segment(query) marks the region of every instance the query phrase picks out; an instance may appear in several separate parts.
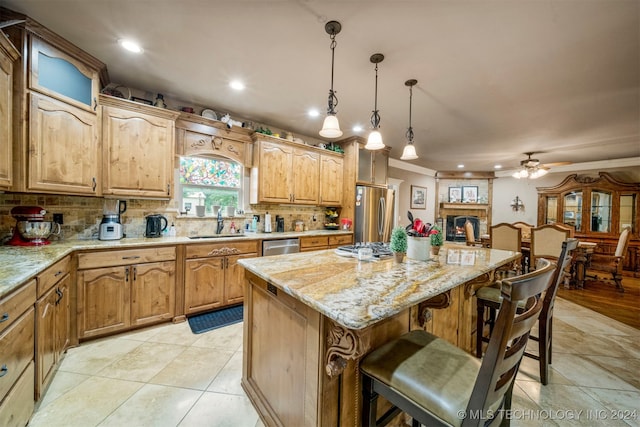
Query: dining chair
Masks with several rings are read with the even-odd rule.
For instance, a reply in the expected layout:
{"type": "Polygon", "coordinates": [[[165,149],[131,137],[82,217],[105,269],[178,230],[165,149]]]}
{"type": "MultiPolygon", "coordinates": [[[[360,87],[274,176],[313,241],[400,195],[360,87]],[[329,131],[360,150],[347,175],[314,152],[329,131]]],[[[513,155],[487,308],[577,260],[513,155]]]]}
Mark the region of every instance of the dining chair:
{"type": "Polygon", "coordinates": [[[413,418],[412,426],[461,426],[496,425],[503,419],[506,410],[510,409],[513,386],[528,339],[529,334],[542,309],[542,300],[539,296],[550,284],[555,267],[554,263],[544,260],[540,268],[531,273],[502,280],[501,287],[503,300],[494,331],[484,358],[480,360],[462,349],[423,330],[411,331],[379,347],[364,357],[359,366],[362,376],[363,403],[361,425],[370,427],[385,425],[403,411],[413,418]],[[380,394],[394,406],[377,419],[377,401],[380,394]],[[523,301],[521,310],[517,310],[519,301],[523,301]]]}
{"type": "MultiPolygon", "coordinates": [[[[558,257],[551,284],[544,294],[543,301],[543,307],[538,320],[538,335],[530,335],[530,339],[538,342],[538,355],[526,351],[524,355],[539,361],[540,381],[543,385],[548,385],[548,367],[552,362],[552,329],[553,311],[555,299],[559,285],[563,282],[565,273],[570,267],[572,256],[578,245],[578,240],[574,238],[569,238],[562,243],[561,251],[558,257]]],[[[476,293],[477,308],[476,357],[482,357],[482,343],[490,340],[484,336],[483,323],[484,309],[489,308],[490,318],[487,322],[490,326],[489,337],[493,332],[493,319],[491,318],[500,307],[502,300],[500,293],[492,287],[482,287],[476,293]]]]}
{"type": "Polygon", "coordinates": [[[483,245],[481,241],[479,241],[475,240],[475,234],[473,225],[470,221],[466,221],[464,225],[465,231],[466,244],[467,246],[471,246],[482,247],[483,245]]]}
{"type": "Polygon", "coordinates": [[[548,224],[537,227],[534,227],[531,231],[531,236],[529,260],[529,266],[535,265],[537,258],[544,258],[556,260],[561,250],[562,243],[569,238],[573,237],[572,229],[556,224],[548,224]]]}
{"type": "Polygon", "coordinates": [[[613,281],[620,292],[624,292],[624,288],[622,284],[622,277],[623,263],[628,247],[631,235],[631,227],[625,227],[620,234],[616,249],[613,255],[596,253],[591,255],[588,262],[588,271],[594,273],[593,275],[587,275],[586,279],[602,280],[613,281]],[[605,276],[599,277],[596,272],[604,273],[611,276],[611,278],[605,276]]]}
{"type": "Polygon", "coordinates": [[[521,222],[516,222],[512,223],[512,225],[522,230],[521,234],[523,239],[530,239],[531,233],[531,229],[535,227],[535,225],[530,224],[523,222],[519,221],[521,222]]]}

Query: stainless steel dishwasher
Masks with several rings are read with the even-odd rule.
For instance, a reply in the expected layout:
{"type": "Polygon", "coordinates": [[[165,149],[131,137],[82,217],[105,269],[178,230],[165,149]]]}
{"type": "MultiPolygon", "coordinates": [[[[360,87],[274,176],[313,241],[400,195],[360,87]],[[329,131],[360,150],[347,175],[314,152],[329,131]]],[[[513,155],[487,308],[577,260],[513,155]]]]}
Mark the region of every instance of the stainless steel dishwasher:
{"type": "Polygon", "coordinates": [[[272,240],[263,241],[262,255],[265,256],[285,254],[292,253],[296,253],[300,252],[300,244],[298,238],[292,238],[288,239],[284,239],[272,240]]]}

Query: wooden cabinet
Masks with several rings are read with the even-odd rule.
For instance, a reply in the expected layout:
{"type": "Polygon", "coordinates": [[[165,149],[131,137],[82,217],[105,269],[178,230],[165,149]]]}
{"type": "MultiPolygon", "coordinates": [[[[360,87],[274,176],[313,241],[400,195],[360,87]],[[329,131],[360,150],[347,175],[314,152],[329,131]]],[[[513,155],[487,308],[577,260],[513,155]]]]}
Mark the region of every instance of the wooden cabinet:
{"type": "Polygon", "coordinates": [[[251,171],[250,203],[269,203],[315,205],[339,206],[342,202],[342,155],[335,153],[323,153],[323,150],[285,141],[281,141],[262,135],[257,138],[255,143],[253,167],[251,171]]]}
{"type": "Polygon", "coordinates": [[[0,189],[11,189],[13,181],[13,149],[12,145],[13,137],[13,132],[12,128],[13,120],[13,63],[21,56],[11,42],[5,37],[3,33],[0,33],[0,189]]]}
{"type": "Polygon", "coordinates": [[[36,280],[32,280],[0,300],[0,353],[0,425],[25,426],[33,412],[35,406],[34,393],[34,340],[35,326],[34,305],[36,298],[36,280]]]}
{"type": "Polygon", "coordinates": [[[71,281],[70,270],[70,257],[66,257],[42,273],[37,277],[38,289],[38,299],[36,303],[36,385],[35,390],[36,400],[40,399],[58,367],[60,360],[70,341],[70,285],[71,281]]]}
{"type": "Polygon", "coordinates": [[[65,193],[96,195],[100,193],[98,183],[100,179],[98,120],[96,114],[43,95],[32,93],[30,109],[30,129],[28,190],[67,194],[65,193]]]}
{"type": "Polygon", "coordinates": [[[359,145],[358,156],[358,165],[357,169],[358,173],[357,178],[357,183],[360,184],[387,185],[389,149],[388,147],[380,150],[373,150],[373,151],[365,149],[363,145],[359,145]]]}
{"type": "Polygon", "coordinates": [[[182,113],[176,122],[176,150],[179,155],[192,156],[222,156],[241,163],[246,167],[250,167],[252,163],[252,142],[247,129],[235,127],[229,128],[224,123],[187,113],[182,113]]]}
{"type": "Polygon", "coordinates": [[[300,237],[300,252],[335,248],[341,246],[353,244],[353,234],[341,234],[343,235],[325,236],[318,236],[300,237]]]}
{"type": "Polygon", "coordinates": [[[321,206],[333,206],[337,207],[342,205],[343,186],[343,172],[344,166],[342,157],[333,156],[322,154],[320,158],[320,175],[319,179],[320,187],[320,194],[319,201],[321,206]]]}
{"type": "Polygon", "coordinates": [[[176,252],[175,247],[158,247],[158,248],[82,253],[78,254],[77,307],[78,334],[80,339],[113,333],[139,326],[157,323],[173,318],[175,311],[175,300],[176,252]]]}
{"type": "Polygon", "coordinates": [[[173,185],[173,162],[175,147],[175,118],[179,116],[177,112],[145,105],[100,94],[100,102],[102,110],[103,170],[103,195],[149,197],[169,199],[172,195],[173,185]]]}
{"type": "Polygon", "coordinates": [[[601,171],[597,178],[587,176],[569,175],[560,184],[550,187],[538,187],[538,225],[554,223],[564,224],[574,228],[576,237],[581,240],[598,243],[595,252],[614,254],[620,233],[624,227],[631,227],[632,235],[624,262],[624,269],[640,275],[640,239],[639,235],[640,225],[640,183],[627,183],[616,180],[612,175],[601,171]]]}
{"type": "Polygon", "coordinates": [[[196,245],[190,245],[186,247],[185,264],[185,314],[192,314],[242,302],[244,295],[244,269],[238,264],[238,260],[258,256],[258,241],[242,241],[244,242],[219,243],[196,245]]]}

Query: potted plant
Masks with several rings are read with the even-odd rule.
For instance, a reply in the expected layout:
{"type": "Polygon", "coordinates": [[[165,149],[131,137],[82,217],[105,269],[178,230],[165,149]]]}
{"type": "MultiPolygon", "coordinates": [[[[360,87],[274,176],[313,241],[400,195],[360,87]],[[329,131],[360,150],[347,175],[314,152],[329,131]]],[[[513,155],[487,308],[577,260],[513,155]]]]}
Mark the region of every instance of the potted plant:
{"type": "Polygon", "coordinates": [[[440,248],[443,244],[443,238],[442,231],[440,227],[435,224],[429,231],[430,240],[432,251],[434,255],[438,255],[440,248]]]}
{"type": "Polygon", "coordinates": [[[407,235],[406,231],[404,227],[398,226],[393,229],[392,232],[390,242],[390,249],[394,254],[396,262],[402,262],[402,261],[407,250],[407,235]]]}

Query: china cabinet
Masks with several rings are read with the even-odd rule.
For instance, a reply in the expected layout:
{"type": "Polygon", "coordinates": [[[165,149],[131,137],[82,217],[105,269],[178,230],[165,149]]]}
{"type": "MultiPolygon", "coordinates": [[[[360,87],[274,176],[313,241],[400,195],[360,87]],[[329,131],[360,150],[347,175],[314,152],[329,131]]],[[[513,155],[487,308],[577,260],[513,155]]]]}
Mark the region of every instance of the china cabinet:
{"type": "Polygon", "coordinates": [[[13,181],[13,170],[12,137],[13,133],[12,128],[13,108],[13,78],[14,62],[21,56],[13,45],[0,30],[0,189],[11,189],[13,181]]]}
{"type": "Polygon", "coordinates": [[[103,172],[103,194],[117,196],[146,197],[170,199],[173,189],[173,161],[175,149],[175,121],[179,113],[161,108],[146,105],[105,95],[100,95],[100,103],[102,110],[103,172]]]}
{"type": "Polygon", "coordinates": [[[578,239],[597,243],[596,253],[614,254],[620,233],[624,227],[631,226],[632,238],[624,262],[624,268],[640,275],[640,261],[638,255],[640,248],[639,234],[640,222],[638,215],[640,208],[640,183],[631,183],[621,182],[606,172],[600,172],[597,178],[574,174],[567,177],[560,184],[550,187],[538,187],[538,225],[558,223],[573,227],[578,239]]]}

